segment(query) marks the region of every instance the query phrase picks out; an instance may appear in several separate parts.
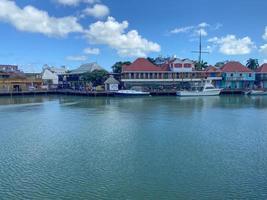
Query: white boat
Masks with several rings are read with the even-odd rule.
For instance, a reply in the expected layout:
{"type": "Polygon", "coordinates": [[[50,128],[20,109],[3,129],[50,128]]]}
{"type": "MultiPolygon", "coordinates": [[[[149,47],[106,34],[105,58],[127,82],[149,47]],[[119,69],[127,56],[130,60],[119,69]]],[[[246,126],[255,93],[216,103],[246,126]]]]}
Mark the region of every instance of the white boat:
{"type": "Polygon", "coordinates": [[[215,88],[213,84],[212,85],[211,81],[206,81],[204,85],[200,90],[192,91],[177,91],[176,95],[179,96],[183,97],[190,96],[216,96],[220,95],[221,91],[221,89],[215,88]]]}
{"type": "Polygon", "coordinates": [[[151,94],[148,92],[139,91],[133,90],[120,90],[115,93],[115,94],[119,96],[148,96],[151,94]]]}
{"type": "Polygon", "coordinates": [[[253,96],[260,95],[267,95],[267,91],[261,90],[252,90],[247,94],[251,95],[255,95],[253,96]]]}

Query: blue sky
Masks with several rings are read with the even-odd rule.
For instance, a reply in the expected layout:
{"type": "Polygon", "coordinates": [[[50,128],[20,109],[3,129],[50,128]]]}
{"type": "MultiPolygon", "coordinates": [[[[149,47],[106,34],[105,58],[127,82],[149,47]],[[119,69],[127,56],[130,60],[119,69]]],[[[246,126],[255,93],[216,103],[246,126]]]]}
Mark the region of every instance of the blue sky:
{"type": "Polygon", "coordinates": [[[237,60],[243,63],[250,57],[259,59],[260,63],[267,61],[267,22],[267,0],[223,0],[178,0],[156,0],[50,0],[0,0],[0,41],[1,45],[0,52],[0,64],[18,64],[25,71],[39,72],[44,64],[59,66],[66,65],[70,70],[84,63],[96,61],[105,68],[109,70],[116,61],[123,60],[133,60],[137,57],[150,56],[154,57],[159,55],[166,56],[174,55],[183,58],[197,59],[198,55],[191,53],[198,48],[198,34],[200,30],[203,35],[203,47],[210,51],[210,54],[204,55],[203,59],[214,65],[217,61],[232,60],[237,60]]]}

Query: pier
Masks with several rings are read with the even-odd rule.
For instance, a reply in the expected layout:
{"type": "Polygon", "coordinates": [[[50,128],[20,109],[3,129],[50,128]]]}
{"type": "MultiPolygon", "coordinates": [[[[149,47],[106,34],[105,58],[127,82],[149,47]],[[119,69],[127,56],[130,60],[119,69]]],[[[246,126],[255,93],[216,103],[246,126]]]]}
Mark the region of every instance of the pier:
{"type": "Polygon", "coordinates": [[[114,96],[115,94],[115,92],[103,91],[84,91],[66,90],[53,90],[49,91],[29,91],[11,92],[0,92],[0,96],[16,96],[39,95],[65,95],[82,96],[90,96],[94,97],[99,96],[114,96]]]}
{"type": "MultiPolygon", "coordinates": [[[[87,91],[67,90],[52,90],[50,91],[30,91],[10,92],[0,92],[0,97],[3,96],[28,96],[33,95],[31,96],[46,95],[60,95],[79,96],[98,97],[114,97],[116,92],[108,91],[87,91]]],[[[242,95],[246,94],[247,90],[233,89],[226,89],[222,90],[221,95],[242,95]]],[[[150,91],[151,96],[176,96],[176,91],[172,90],[168,91],[150,91]]]]}

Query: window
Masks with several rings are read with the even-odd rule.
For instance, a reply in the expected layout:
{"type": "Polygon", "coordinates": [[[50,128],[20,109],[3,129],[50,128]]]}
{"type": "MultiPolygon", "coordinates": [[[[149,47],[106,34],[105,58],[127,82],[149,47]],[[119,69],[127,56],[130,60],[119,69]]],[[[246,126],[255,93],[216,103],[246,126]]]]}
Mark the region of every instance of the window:
{"type": "Polygon", "coordinates": [[[175,68],[182,68],[182,64],[181,63],[178,63],[174,64],[175,68]]]}
{"type": "Polygon", "coordinates": [[[164,73],[164,79],[168,79],[168,74],[166,73],[164,73]]]}
{"type": "Polygon", "coordinates": [[[252,75],[253,74],[249,73],[249,77],[252,77],[252,75]]]}
{"type": "Polygon", "coordinates": [[[233,73],[229,76],[233,77],[233,73]]]}
{"type": "Polygon", "coordinates": [[[214,87],[206,87],[206,89],[214,89],[214,87]]]}
{"type": "Polygon", "coordinates": [[[193,66],[191,64],[187,63],[185,63],[184,66],[186,68],[191,68],[193,66]]]}
{"type": "Polygon", "coordinates": [[[240,73],[240,77],[242,77],[242,73],[240,73]]]}

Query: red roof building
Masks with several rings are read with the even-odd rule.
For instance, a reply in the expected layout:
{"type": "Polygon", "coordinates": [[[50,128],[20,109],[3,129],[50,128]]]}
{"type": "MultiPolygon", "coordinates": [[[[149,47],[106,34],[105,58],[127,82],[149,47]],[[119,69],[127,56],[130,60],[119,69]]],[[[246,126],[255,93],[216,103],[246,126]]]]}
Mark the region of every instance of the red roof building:
{"type": "Polygon", "coordinates": [[[232,61],[227,63],[221,68],[222,72],[228,73],[235,72],[251,73],[253,71],[251,70],[240,63],[238,62],[232,61]]]}
{"type": "Polygon", "coordinates": [[[127,66],[128,65],[123,66],[122,69],[123,72],[129,72],[140,71],[138,72],[146,71],[157,72],[157,71],[161,72],[165,71],[169,71],[167,66],[162,67],[158,66],[155,65],[146,59],[144,58],[137,58],[132,64],[127,66]]]}
{"type": "Polygon", "coordinates": [[[263,64],[263,65],[255,70],[256,74],[256,84],[259,88],[263,88],[263,89],[267,90],[267,64],[263,64]]]}
{"type": "Polygon", "coordinates": [[[215,72],[221,72],[221,69],[215,67],[210,65],[211,66],[208,66],[205,70],[205,71],[210,73],[215,72]]]}
{"type": "Polygon", "coordinates": [[[255,70],[255,72],[260,73],[267,73],[267,63],[264,64],[260,67],[255,70]]]}

